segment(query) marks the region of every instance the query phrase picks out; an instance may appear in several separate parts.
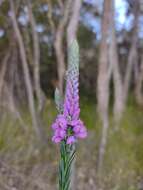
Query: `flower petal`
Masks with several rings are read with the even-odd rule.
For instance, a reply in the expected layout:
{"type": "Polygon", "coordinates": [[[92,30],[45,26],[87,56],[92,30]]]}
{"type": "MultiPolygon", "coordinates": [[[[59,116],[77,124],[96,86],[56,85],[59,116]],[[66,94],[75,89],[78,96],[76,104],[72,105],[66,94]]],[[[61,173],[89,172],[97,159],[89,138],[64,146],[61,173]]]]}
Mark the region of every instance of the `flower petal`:
{"type": "Polygon", "coordinates": [[[52,139],[53,142],[56,143],[60,143],[62,141],[61,137],[57,136],[53,136],[52,139]]]}
{"type": "Polygon", "coordinates": [[[70,136],[69,138],[68,136],[67,143],[68,144],[74,144],[72,143],[76,142],[76,138],[74,136],[70,136]]]}

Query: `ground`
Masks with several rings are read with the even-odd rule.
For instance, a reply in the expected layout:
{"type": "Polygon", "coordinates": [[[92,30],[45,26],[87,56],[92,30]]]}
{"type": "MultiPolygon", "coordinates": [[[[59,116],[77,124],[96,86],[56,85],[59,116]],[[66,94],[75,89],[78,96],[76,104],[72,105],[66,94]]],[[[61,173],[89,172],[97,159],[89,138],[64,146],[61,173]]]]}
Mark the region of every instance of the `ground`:
{"type": "MultiPolygon", "coordinates": [[[[112,117],[111,115],[110,129],[108,133],[108,141],[102,174],[100,178],[100,187],[96,188],[99,182],[99,177],[96,170],[97,155],[101,129],[101,123],[96,113],[96,105],[92,100],[82,99],[81,106],[82,111],[81,116],[88,128],[88,138],[79,142],[77,148],[75,171],[76,171],[76,178],[77,190],[139,190],[143,189],[143,133],[143,124],[142,109],[133,103],[129,103],[120,126],[116,129],[112,123],[112,117]]],[[[20,125],[18,121],[13,121],[13,119],[9,117],[6,121],[1,123],[0,138],[0,190],[53,190],[58,189],[57,184],[58,176],[57,172],[59,157],[59,147],[51,142],[51,138],[52,134],[50,126],[56,115],[56,111],[52,100],[47,101],[47,107],[44,114],[45,128],[48,139],[47,144],[41,146],[34,134],[31,126],[29,117],[26,112],[24,117],[27,124],[27,130],[25,131],[20,125]]]]}

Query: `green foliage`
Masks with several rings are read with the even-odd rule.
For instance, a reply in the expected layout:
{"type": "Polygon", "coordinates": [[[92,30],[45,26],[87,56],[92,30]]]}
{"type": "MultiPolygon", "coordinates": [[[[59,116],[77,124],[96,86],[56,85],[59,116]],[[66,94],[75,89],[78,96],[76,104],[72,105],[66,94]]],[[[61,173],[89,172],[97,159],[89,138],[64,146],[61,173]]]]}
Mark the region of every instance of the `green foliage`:
{"type": "MultiPolygon", "coordinates": [[[[68,190],[70,189],[71,173],[72,164],[75,156],[75,145],[70,145],[66,144],[66,141],[62,141],[60,146],[60,151],[61,157],[59,167],[59,190],[68,190]]],[[[78,44],[76,40],[74,40],[68,49],[68,63],[67,80],[72,80],[72,81],[76,79],[76,81],[79,74],[79,49],[78,44]]],[[[59,111],[61,111],[61,106],[62,102],[60,94],[58,90],[56,88],[55,95],[55,101],[59,111]]],[[[68,130],[68,134],[69,133],[72,131],[68,130]]]]}
{"type": "Polygon", "coordinates": [[[72,164],[75,156],[75,150],[74,145],[67,145],[65,141],[62,141],[61,144],[60,152],[61,154],[61,158],[59,168],[59,190],[69,190],[70,188],[70,180],[72,164]]]}

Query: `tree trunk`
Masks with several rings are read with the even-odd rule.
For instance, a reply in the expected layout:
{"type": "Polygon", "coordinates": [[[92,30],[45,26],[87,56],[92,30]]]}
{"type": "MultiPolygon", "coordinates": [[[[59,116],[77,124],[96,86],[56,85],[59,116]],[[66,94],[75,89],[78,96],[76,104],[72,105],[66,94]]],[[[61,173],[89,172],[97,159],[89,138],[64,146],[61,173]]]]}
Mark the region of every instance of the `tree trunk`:
{"type": "Polygon", "coordinates": [[[134,9],[134,16],[133,29],[133,33],[131,46],[128,58],[128,62],[127,66],[126,73],[124,81],[123,91],[124,95],[124,104],[126,103],[128,95],[128,93],[130,85],[131,73],[132,73],[133,65],[137,63],[137,50],[138,34],[138,25],[139,9],[139,2],[137,2],[139,1],[135,2],[134,9]]]}
{"type": "Polygon", "coordinates": [[[111,38],[110,36],[111,41],[109,51],[109,55],[110,63],[112,67],[113,76],[114,90],[114,106],[113,111],[114,109],[114,114],[115,124],[119,125],[118,124],[121,118],[124,107],[123,96],[123,92],[122,80],[120,72],[119,63],[117,47],[116,37],[115,24],[115,19],[114,21],[115,15],[114,11],[115,9],[115,1],[113,0],[111,0],[111,38]]]}
{"type": "Polygon", "coordinates": [[[76,35],[79,21],[80,14],[80,10],[82,2],[81,0],[74,0],[72,8],[72,15],[69,22],[67,30],[67,38],[68,48],[72,42],[76,39],[76,35]]]}
{"type": "Polygon", "coordinates": [[[27,1],[28,6],[29,16],[30,21],[32,30],[33,44],[33,60],[34,76],[34,83],[35,91],[38,103],[38,110],[39,114],[43,109],[44,105],[44,95],[41,88],[40,81],[40,54],[39,39],[36,29],[36,24],[34,16],[32,10],[32,6],[30,0],[27,1]]]}
{"type": "Polygon", "coordinates": [[[5,56],[4,57],[3,61],[1,62],[2,68],[1,66],[0,77],[0,100],[1,98],[2,90],[4,83],[4,79],[6,72],[8,60],[10,56],[10,49],[7,50],[9,51],[7,51],[5,56]]]}
{"type": "Polygon", "coordinates": [[[57,69],[59,84],[59,90],[62,96],[63,94],[64,81],[65,71],[65,56],[63,48],[63,44],[64,30],[68,20],[69,16],[70,8],[72,0],[68,0],[66,3],[64,11],[63,17],[60,22],[57,29],[55,36],[55,40],[54,44],[56,56],[58,65],[57,64],[57,69]]]}
{"type": "Polygon", "coordinates": [[[136,52],[137,44],[138,35],[137,37],[138,14],[138,2],[135,3],[134,12],[134,19],[133,28],[134,26],[133,33],[131,47],[129,53],[126,71],[124,80],[122,80],[122,77],[120,73],[118,56],[117,51],[116,35],[115,31],[114,10],[115,9],[114,4],[114,0],[112,0],[112,4],[111,19],[111,36],[110,55],[110,62],[112,66],[113,72],[114,91],[115,95],[114,100],[114,115],[115,123],[118,125],[124,111],[128,95],[129,88],[130,84],[131,75],[133,67],[133,66],[137,64],[137,50],[136,52]]]}
{"type": "Polygon", "coordinates": [[[143,106],[143,95],[142,90],[143,76],[143,54],[141,57],[141,65],[139,73],[138,72],[138,77],[135,84],[136,85],[135,88],[135,95],[137,103],[141,106],[143,106]]]}
{"type": "Polygon", "coordinates": [[[105,1],[107,0],[104,0],[104,5],[102,23],[102,37],[101,41],[100,50],[99,65],[98,70],[97,89],[97,93],[98,107],[99,115],[100,115],[103,126],[102,130],[101,139],[99,147],[98,159],[97,166],[98,171],[101,171],[103,163],[103,160],[105,152],[107,141],[107,135],[109,124],[108,112],[109,100],[109,82],[110,78],[109,71],[109,66],[108,47],[108,40],[110,19],[111,5],[111,0],[105,1]]]}
{"type": "Polygon", "coordinates": [[[11,17],[12,23],[15,33],[19,47],[22,63],[23,70],[25,82],[27,94],[28,98],[29,108],[32,118],[32,122],[33,126],[38,138],[43,141],[43,136],[41,128],[40,129],[38,125],[36,111],[34,103],[34,98],[32,86],[30,76],[28,65],[27,61],[26,54],[23,41],[22,36],[19,29],[16,18],[14,6],[13,0],[9,0],[11,11],[11,17]]]}
{"type": "Polygon", "coordinates": [[[17,120],[18,119],[20,124],[23,128],[24,130],[26,129],[25,126],[26,126],[23,121],[19,111],[18,111],[14,96],[14,90],[13,90],[15,86],[15,79],[14,81],[16,70],[17,58],[16,54],[17,50],[15,44],[13,44],[13,39],[10,39],[10,46],[7,51],[2,62],[1,63],[2,67],[1,65],[0,80],[0,111],[2,111],[2,113],[0,115],[5,118],[6,114],[8,113],[12,114],[13,118],[17,120]]]}

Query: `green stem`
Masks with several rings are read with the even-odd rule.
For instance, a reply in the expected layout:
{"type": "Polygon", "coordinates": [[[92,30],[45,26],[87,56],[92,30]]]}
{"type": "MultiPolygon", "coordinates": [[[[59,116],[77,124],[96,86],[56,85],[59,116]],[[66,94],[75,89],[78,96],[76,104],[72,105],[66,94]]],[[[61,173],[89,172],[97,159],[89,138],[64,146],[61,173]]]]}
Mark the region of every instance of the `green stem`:
{"type": "Polygon", "coordinates": [[[72,165],[75,155],[75,149],[74,145],[67,145],[65,141],[63,141],[61,142],[60,153],[61,155],[59,167],[59,190],[70,190],[71,175],[71,171],[72,165]]]}

